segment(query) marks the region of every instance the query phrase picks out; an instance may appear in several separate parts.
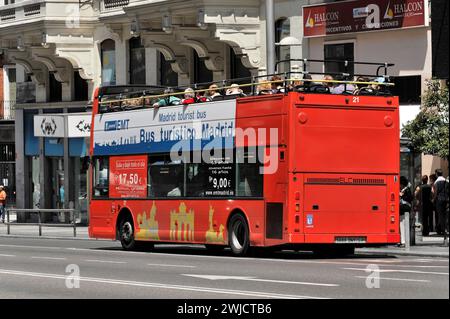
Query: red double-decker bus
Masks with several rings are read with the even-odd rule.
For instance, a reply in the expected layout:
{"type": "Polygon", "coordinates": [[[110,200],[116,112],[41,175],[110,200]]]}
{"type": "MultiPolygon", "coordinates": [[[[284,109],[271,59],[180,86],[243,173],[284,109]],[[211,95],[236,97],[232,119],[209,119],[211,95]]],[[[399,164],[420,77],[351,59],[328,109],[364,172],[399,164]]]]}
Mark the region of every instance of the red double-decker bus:
{"type": "MultiPolygon", "coordinates": [[[[388,87],[387,76],[382,76],[384,83],[327,80],[321,81],[306,79],[297,81],[290,74],[281,79],[265,80],[279,91],[243,96],[221,96],[205,102],[157,107],[154,102],[180,93],[163,93],[163,88],[127,86],[101,87],[95,93],[91,134],[91,187],[89,236],[95,238],[119,239],[126,250],[134,249],[142,243],[180,243],[203,244],[212,251],[229,246],[235,255],[245,255],[251,247],[274,247],[351,254],[355,247],[399,243],[399,121],[398,98],[381,89],[388,87]],[[345,86],[340,94],[331,94],[330,87],[345,86]],[[358,95],[348,93],[347,87],[359,86],[358,95]],[[361,86],[367,86],[365,93],[361,86]]],[[[372,64],[380,68],[388,64],[372,64]]]]}

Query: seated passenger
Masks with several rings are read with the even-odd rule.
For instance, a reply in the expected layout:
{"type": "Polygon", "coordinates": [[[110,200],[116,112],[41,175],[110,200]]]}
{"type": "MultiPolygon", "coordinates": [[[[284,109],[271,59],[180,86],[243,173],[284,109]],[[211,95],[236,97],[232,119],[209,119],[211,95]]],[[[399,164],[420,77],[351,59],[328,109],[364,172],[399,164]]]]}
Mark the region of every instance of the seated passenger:
{"type": "Polygon", "coordinates": [[[206,95],[206,91],[200,91],[197,93],[196,100],[198,102],[207,102],[212,100],[206,95]]]}
{"type": "Polygon", "coordinates": [[[323,82],[320,82],[325,86],[327,86],[330,90],[330,92],[333,87],[334,85],[334,80],[333,76],[329,75],[325,75],[323,79],[323,82]]]}
{"type": "Polygon", "coordinates": [[[222,96],[219,92],[218,93],[219,87],[215,84],[213,84],[209,86],[208,95],[211,99],[213,99],[217,97],[222,96]]]}
{"type": "Polygon", "coordinates": [[[270,83],[264,82],[263,82],[259,84],[257,88],[257,95],[264,95],[273,94],[270,83]]]}
{"type": "Polygon", "coordinates": [[[357,84],[356,82],[355,86],[355,90],[353,92],[354,95],[359,95],[359,93],[363,88],[367,88],[367,84],[364,84],[370,81],[369,80],[367,77],[363,77],[361,76],[356,79],[357,84]]]}
{"type": "Polygon", "coordinates": [[[284,91],[283,82],[280,76],[273,76],[270,81],[272,82],[271,84],[271,88],[272,94],[283,93],[284,91]]]}
{"type": "Polygon", "coordinates": [[[191,88],[186,88],[184,92],[184,97],[181,102],[184,106],[185,105],[196,103],[195,94],[194,90],[191,88]]]}
{"type": "Polygon", "coordinates": [[[245,95],[241,89],[240,88],[238,84],[232,84],[230,88],[226,91],[226,95],[230,95],[245,96],[245,95]]]}
{"type": "Polygon", "coordinates": [[[153,107],[162,107],[172,105],[178,105],[181,103],[181,99],[173,95],[168,95],[174,93],[174,90],[171,88],[167,88],[164,90],[164,94],[169,96],[166,96],[159,99],[159,101],[153,104],[153,107]]]}

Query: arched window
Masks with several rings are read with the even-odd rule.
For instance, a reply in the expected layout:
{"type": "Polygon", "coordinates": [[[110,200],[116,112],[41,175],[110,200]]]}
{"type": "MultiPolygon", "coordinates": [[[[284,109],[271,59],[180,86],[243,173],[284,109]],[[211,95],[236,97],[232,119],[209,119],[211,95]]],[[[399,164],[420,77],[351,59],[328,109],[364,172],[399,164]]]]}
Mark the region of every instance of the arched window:
{"type": "Polygon", "coordinates": [[[101,44],[101,55],[102,81],[102,85],[116,85],[116,73],[115,42],[110,39],[106,39],[101,44]]]}
{"type": "MultiPolygon", "coordinates": [[[[276,21],[275,26],[275,42],[278,43],[286,37],[290,36],[290,20],[286,18],[281,18],[276,21]]],[[[290,48],[287,46],[276,46],[276,61],[278,61],[290,59],[290,48]]],[[[289,71],[290,63],[283,63],[278,66],[278,71],[281,72],[289,71]]]]}

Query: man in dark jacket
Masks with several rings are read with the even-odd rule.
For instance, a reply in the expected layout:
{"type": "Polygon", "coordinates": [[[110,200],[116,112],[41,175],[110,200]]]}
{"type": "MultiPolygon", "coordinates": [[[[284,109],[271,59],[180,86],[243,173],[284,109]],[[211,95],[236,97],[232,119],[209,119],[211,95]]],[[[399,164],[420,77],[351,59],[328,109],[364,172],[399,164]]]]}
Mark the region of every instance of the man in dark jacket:
{"type": "Polygon", "coordinates": [[[437,230],[438,234],[446,234],[448,231],[448,226],[449,192],[449,183],[443,176],[443,172],[441,169],[437,169],[435,172],[438,178],[437,179],[433,186],[433,197],[436,207],[436,212],[438,216],[438,221],[437,230]]]}
{"type": "Polygon", "coordinates": [[[423,228],[422,234],[425,236],[428,236],[431,230],[431,227],[433,223],[433,217],[432,188],[428,183],[428,176],[424,175],[422,178],[422,184],[418,186],[415,191],[415,197],[418,202],[418,210],[421,215],[421,219],[423,228]]]}

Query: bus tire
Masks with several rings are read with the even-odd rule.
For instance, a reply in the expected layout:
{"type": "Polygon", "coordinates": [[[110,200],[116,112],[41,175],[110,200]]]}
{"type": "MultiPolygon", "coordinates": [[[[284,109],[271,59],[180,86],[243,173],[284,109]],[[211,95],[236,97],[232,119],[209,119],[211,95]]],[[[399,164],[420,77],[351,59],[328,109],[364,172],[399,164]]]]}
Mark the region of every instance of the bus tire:
{"type": "Polygon", "coordinates": [[[228,235],[229,245],[232,251],[235,256],[245,256],[249,250],[250,246],[250,237],[248,223],[242,214],[237,214],[232,216],[229,222],[228,227],[228,235]]]}
{"type": "Polygon", "coordinates": [[[138,245],[137,244],[134,237],[135,229],[133,223],[133,221],[129,218],[125,218],[120,222],[119,227],[119,238],[122,246],[124,250],[128,250],[127,251],[136,249],[138,245]]]}

